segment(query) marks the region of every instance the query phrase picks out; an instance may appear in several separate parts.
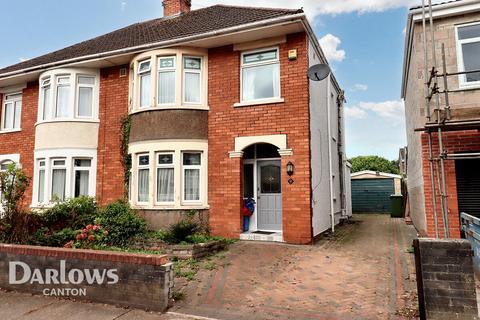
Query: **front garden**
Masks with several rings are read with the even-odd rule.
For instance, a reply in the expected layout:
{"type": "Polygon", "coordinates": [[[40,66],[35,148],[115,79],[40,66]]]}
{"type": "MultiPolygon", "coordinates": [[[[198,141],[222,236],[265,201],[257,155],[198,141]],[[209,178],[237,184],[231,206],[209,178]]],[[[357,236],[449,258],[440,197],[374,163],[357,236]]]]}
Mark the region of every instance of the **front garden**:
{"type": "Polygon", "coordinates": [[[231,241],[224,238],[209,236],[208,227],[195,219],[196,211],[187,212],[182,220],[165,230],[149,231],[147,222],[134,211],[125,200],[120,200],[101,207],[94,198],[83,196],[61,202],[56,202],[53,206],[32,210],[25,209],[24,195],[30,182],[21,169],[12,164],[4,172],[0,172],[0,189],[2,213],[0,217],[0,242],[6,243],[77,249],[108,250],[134,253],[157,254],[167,254],[175,261],[180,260],[187,261],[178,263],[177,276],[193,279],[193,272],[185,272],[184,265],[195,265],[198,259],[224,249],[231,241]]]}

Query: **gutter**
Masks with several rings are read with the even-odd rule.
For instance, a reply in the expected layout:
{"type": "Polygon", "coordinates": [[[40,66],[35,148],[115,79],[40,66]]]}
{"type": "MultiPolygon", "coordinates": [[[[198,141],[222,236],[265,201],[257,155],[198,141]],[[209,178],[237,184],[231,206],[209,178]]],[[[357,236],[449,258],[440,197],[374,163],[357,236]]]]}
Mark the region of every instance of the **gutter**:
{"type": "MultiPolygon", "coordinates": [[[[83,62],[107,57],[110,58],[126,54],[132,54],[154,48],[172,46],[181,43],[210,38],[247,30],[292,22],[299,20],[303,22],[306,17],[304,13],[299,13],[291,15],[275,18],[228,28],[218,30],[191,36],[184,37],[175,39],[142,45],[95,54],[49,63],[23,69],[0,74],[0,79],[3,79],[17,75],[29,73],[35,71],[39,71],[48,68],[72,63],[83,62]]],[[[323,52],[321,57],[324,57],[323,52]]]]}
{"type": "Polygon", "coordinates": [[[333,183],[333,177],[332,173],[333,169],[332,158],[332,146],[331,123],[331,86],[330,88],[331,80],[331,73],[328,78],[327,85],[327,117],[328,143],[329,165],[329,180],[330,202],[331,228],[333,234],[335,230],[335,218],[334,206],[333,183]]]}

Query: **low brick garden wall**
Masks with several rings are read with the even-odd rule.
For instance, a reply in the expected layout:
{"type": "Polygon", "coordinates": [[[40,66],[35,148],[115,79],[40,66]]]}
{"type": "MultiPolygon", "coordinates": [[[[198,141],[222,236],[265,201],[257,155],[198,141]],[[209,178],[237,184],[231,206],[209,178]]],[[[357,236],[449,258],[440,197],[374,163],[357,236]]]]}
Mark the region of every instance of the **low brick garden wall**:
{"type": "Polygon", "coordinates": [[[0,244],[0,288],[5,289],[61,297],[70,297],[90,301],[158,311],[166,311],[172,293],[174,281],[173,265],[169,261],[167,255],[149,255],[90,250],[54,248],[4,244],[0,244]]]}
{"type": "Polygon", "coordinates": [[[185,259],[198,259],[217,252],[226,249],[228,245],[225,241],[217,240],[219,241],[212,241],[207,243],[193,244],[188,244],[170,245],[163,242],[159,240],[151,239],[137,239],[131,244],[131,248],[135,249],[159,251],[163,252],[172,258],[185,259]]]}

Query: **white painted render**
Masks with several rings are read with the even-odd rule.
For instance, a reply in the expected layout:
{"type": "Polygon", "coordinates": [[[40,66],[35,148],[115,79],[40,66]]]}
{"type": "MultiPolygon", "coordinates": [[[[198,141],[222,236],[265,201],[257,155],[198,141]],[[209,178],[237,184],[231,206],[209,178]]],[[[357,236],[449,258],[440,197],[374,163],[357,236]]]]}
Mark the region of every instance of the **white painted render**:
{"type": "Polygon", "coordinates": [[[51,121],[37,124],[35,136],[35,150],[50,149],[76,148],[95,149],[98,147],[98,139],[99,123],[94,121],[90,122],[80,121],[51,121]]]}

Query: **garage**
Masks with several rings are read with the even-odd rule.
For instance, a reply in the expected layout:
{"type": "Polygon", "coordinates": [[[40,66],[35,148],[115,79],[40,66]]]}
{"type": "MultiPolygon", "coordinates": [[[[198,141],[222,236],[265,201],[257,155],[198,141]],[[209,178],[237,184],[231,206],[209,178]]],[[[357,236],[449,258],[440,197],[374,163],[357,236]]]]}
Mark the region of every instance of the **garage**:
{"type": "Polygon", "coordinates": [[[351,174],[352,192],[352,206],[353,212],[372,213],[391,213],[391,201],[390,196],[394,194],[399,195],[401,194],[401,176],[393,174],[371,171],[363,171],[351,174]]]}

